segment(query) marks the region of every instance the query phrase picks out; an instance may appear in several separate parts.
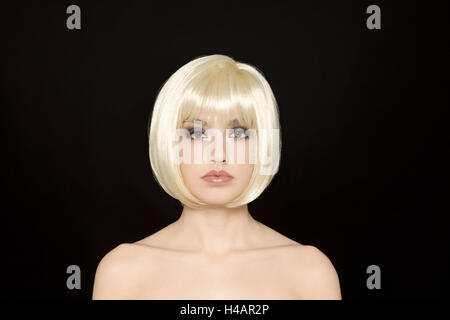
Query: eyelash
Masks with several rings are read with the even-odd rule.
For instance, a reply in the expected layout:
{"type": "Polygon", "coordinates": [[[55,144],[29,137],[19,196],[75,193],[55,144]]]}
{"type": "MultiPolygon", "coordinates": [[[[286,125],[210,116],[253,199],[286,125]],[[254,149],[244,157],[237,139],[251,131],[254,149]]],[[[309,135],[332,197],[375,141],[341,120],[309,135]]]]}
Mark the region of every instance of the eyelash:
{"type": "MultiPolygon", "coordinates": [[[[244,137],[241,136],[240,138],[238,137],[232,137],[238,139],[247,139],[249,138],[248,134],[244,133],[248,130],[247,129],[246,127],[235,127],[231,129],[234,131],[230,134],[235,134],[237,129],[242,129],[242,131],[241,131],[244,136],[244,137]]],[[[194,128],[189,128],[188,130],[187,128],[190,137],[194,140],[196,139],[194,136],[194,128]]],[[[202,138],[208,138],[205,134],[205,130],[202,129],[202,138]]]]}

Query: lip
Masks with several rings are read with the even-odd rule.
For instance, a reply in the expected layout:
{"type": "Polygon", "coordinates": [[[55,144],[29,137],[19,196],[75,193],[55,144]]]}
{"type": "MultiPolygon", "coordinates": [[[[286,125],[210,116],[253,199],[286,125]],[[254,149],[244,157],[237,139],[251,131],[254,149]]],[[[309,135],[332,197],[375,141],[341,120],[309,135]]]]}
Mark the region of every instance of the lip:
{"type": "Polygon", "coordinates": [[[201,178],[205,181],[214,184],[223,184],[228,182],[232,180],[234,177],[232,176],[227,172],[223,170],[217,171],[215,170],[211,170],[205,175],[201,178]]]}

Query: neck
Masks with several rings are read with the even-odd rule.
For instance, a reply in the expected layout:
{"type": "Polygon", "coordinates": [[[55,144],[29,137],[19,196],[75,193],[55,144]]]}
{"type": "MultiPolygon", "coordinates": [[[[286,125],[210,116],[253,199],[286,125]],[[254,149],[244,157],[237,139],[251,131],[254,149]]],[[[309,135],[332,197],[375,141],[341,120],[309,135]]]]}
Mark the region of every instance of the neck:
{"type": "Polygon", "coordinates": [[[252,244],[252,236],[259,227],[257,222],[249,213],[247,205],[233,208],[207,206],[200,209],[184,206],[181,216],[174,224],[177,229],[176,232],[180,240],[185,241],[193,250],[208,253],[225,253],[240,249],[244,249],[252,244]]]}

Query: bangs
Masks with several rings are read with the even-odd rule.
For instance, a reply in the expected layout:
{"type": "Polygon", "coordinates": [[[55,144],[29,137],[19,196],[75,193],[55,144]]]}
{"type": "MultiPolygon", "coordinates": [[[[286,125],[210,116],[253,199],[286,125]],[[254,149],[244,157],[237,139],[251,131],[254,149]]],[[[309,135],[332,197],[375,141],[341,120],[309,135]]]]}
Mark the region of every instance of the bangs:
{"type": "Polygon", "coordinates": [[[256,122],[255,101],[252,95],[254,83],[250,77],[230,64],[224,65],[219,65],[205,72],[194,75],[184,89],[177,123],[177,127],[181,127],[183,122],[198,119],[201,113],[212,113],[217,115],[220,122],[224,127],[232,120],[236,119],[240,125],[250,128],[256,129],[256,122]]]}

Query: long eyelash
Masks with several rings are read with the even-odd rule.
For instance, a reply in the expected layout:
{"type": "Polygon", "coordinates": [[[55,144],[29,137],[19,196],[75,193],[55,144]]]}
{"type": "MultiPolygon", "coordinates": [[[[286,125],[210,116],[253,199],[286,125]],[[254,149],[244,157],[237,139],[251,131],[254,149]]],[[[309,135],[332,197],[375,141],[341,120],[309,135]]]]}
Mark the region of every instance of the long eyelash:
{"type": "Polygon", "coordinates": [[[248,128],[244,126],[236,126],[232,128],[233,130],[241,128],[245,131],[244,132],[248,130],[248,128]]]}
{"type": "Polygon", "coordinates": [[[236,127],[232,128],[232,130],[241,129],[243,129],[244,139],[248,139],[249,137],[248,133],[247,135],[246,132],[249,129],[244,126],[234,126],[236,127]]]}
{"type": "MultiPolygon", "coordinates": [[[[248,130],[248,128],[244,126],[236,126],[230,129],[233,130],[233,131],[237,129],[243,129],[244,133],[244,135],[247,130],[248,130]]],[[[189,135],[189,136],[193,136],[191,135],[195,133],[194,127],[190,127],[192,128],[186,128],[187,131],[188,129],[189,135]]],[[[205,134],[205,130],[203,128],[202,130],[202,134],[205,134]]],[[[249,138],[248,134],[247,136],[246,134],[245,137],[245,138],[249,138]]]]}
{"type": "MultiPolygon", "coordinates": [[[[186,128],[186,129],[188,132],[189,133],[188,136],[189,137],[192,139],[194,139],[193,136],[195,133],[195,127],[190,127],[192,128],[186,128]]],[[[201,132],[202,135],[205,134],[205,130],[203,128],[201,132]]]]}
{"type": "MultiPolygon", "coordinates": [[[[192,134],[196,131],[194,129],[196,128],[191,127],[193,128],[189,128],[187,129],[190,134],[192,134]]],[[[202,129],[202,134],[206,132],[204,131],[206,130],[202,129]]]]}
{"type": "MultiPolygon", "coordinates": [[[[232,128],[231,129],[233,130],[241,128],[245,131],[249,130],[248,129],[247,127],[243,126],[236,126],[232,128]]],[[[194,132],[194,127],[190,127],[192,128],[187,128],[185,129],[192,133],[194,132]]],[[[202,130],[203,134],[205,131],[203,128],[202,130]]]]}

